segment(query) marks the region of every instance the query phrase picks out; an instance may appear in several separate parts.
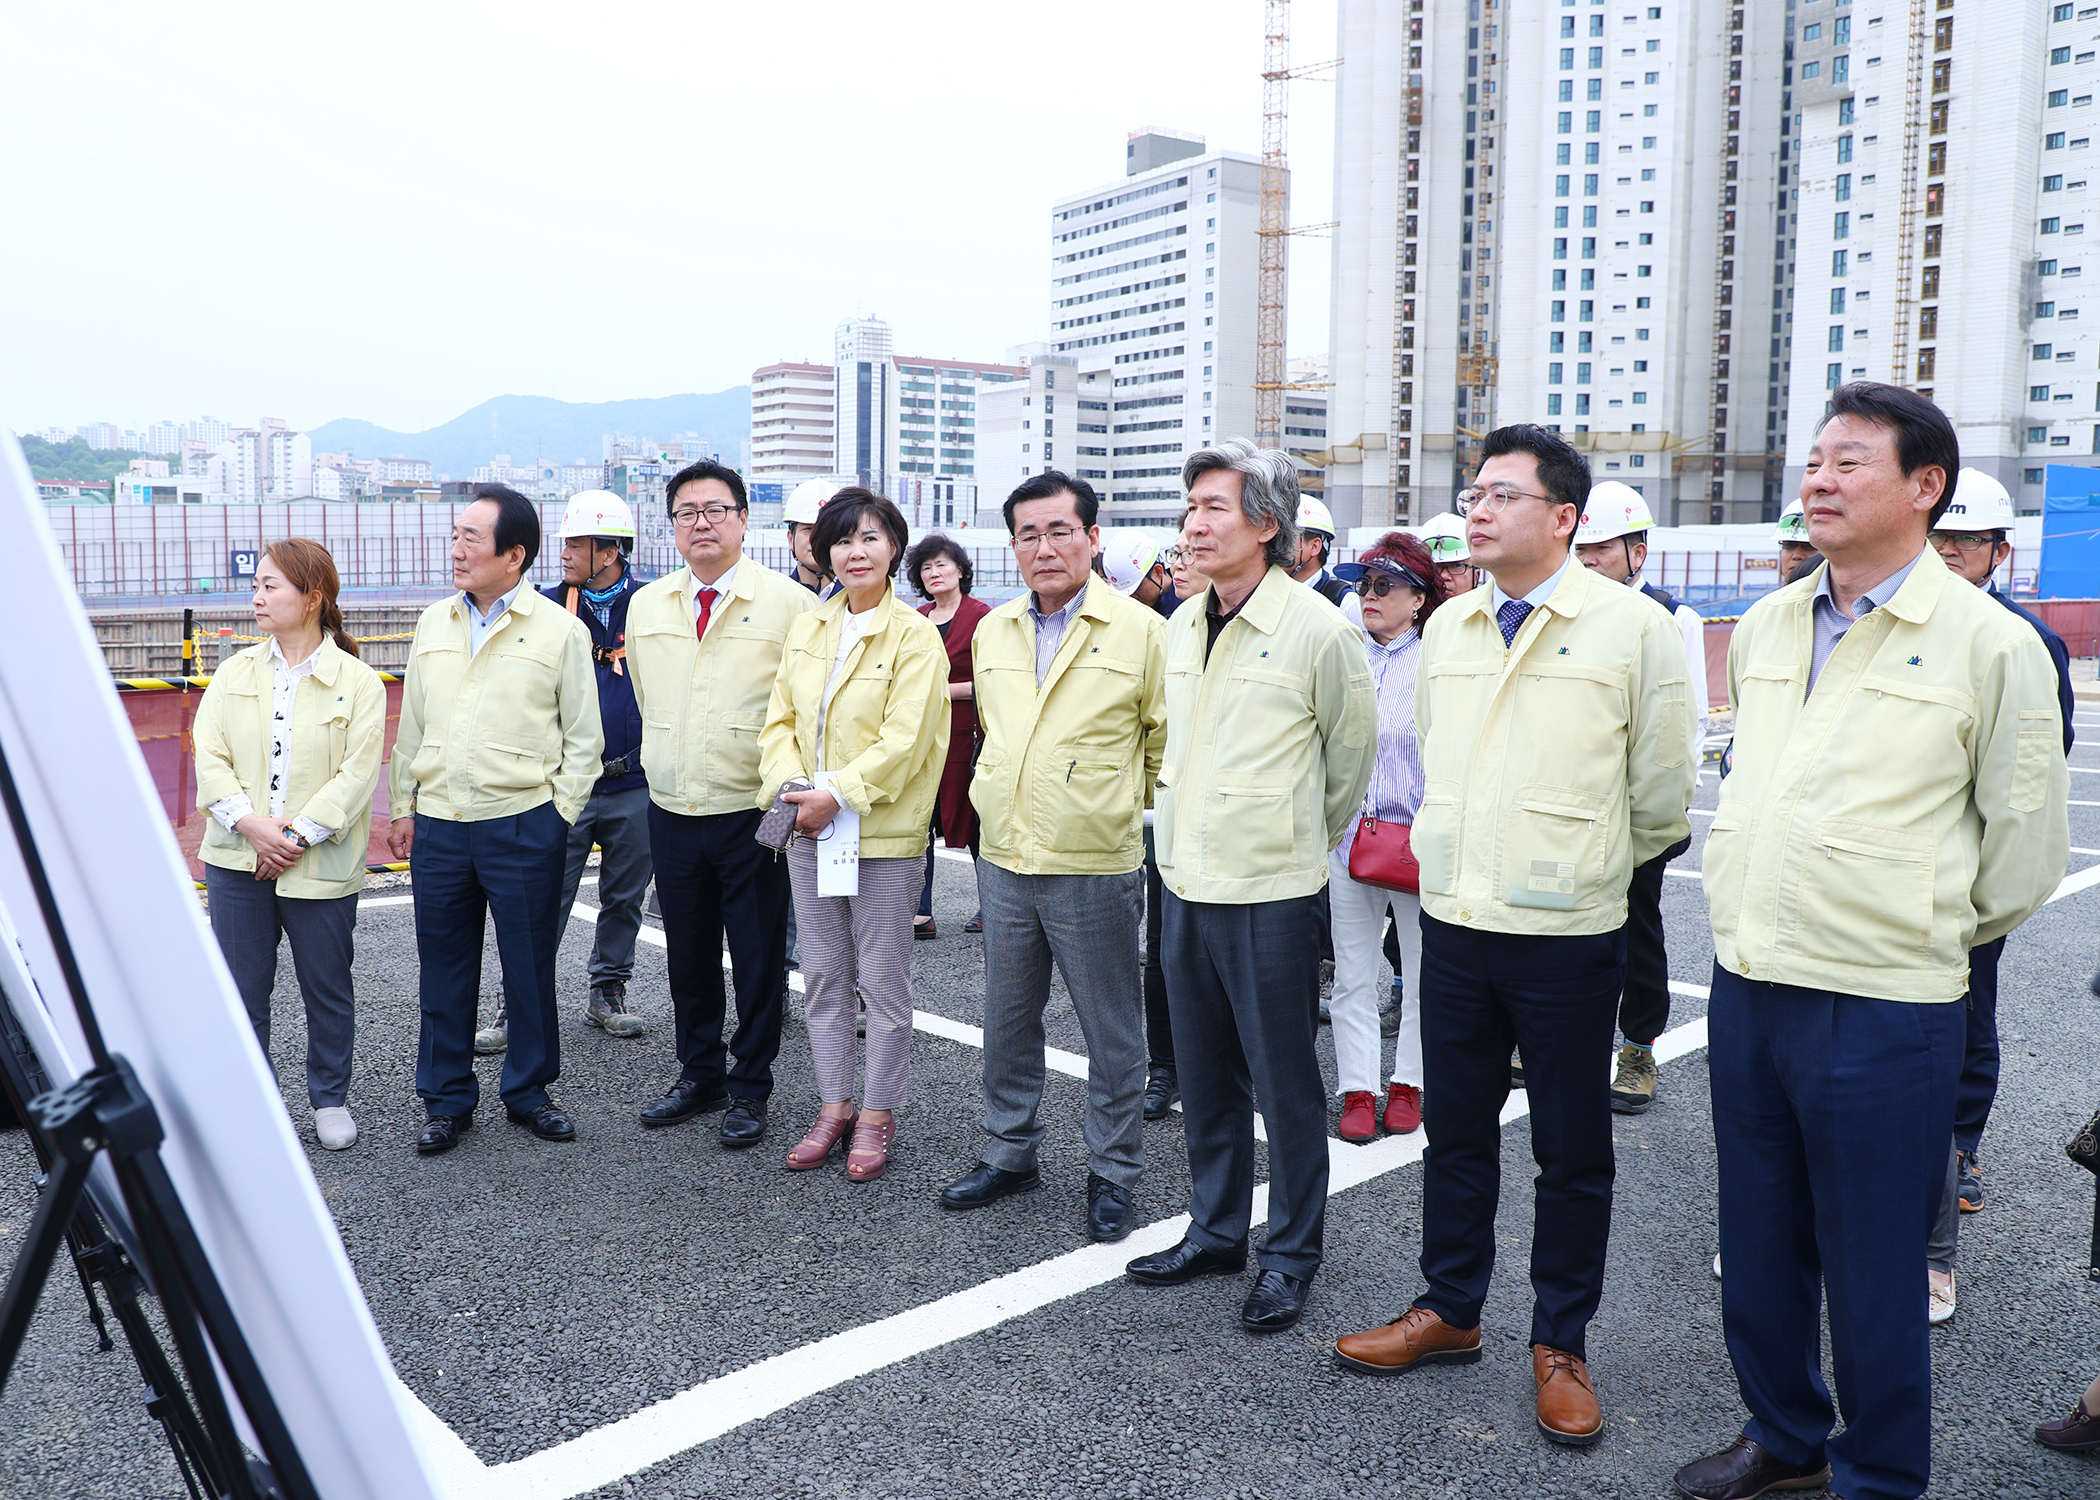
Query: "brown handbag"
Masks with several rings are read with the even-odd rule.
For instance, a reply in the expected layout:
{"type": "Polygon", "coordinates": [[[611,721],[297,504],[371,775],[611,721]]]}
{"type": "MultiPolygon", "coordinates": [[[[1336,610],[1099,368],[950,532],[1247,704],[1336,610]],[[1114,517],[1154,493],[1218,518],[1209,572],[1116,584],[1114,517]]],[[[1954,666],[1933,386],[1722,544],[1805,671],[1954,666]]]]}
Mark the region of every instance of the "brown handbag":
{"type": "Polygon", "coordinates": [[[1419,893],[1419,865],[1412,853],[1409,825],[1365,817],[1360,820],[1349,858],[1348,874],[1353,881],[1378,888],[1409,893],[1419,893]]]}

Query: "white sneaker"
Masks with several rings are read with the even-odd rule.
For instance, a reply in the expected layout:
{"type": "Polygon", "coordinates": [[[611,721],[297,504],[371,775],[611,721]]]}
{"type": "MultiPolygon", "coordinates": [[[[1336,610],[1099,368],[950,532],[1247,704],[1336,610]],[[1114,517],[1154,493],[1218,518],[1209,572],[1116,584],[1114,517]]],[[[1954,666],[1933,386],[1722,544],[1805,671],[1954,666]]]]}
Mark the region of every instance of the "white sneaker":
{"type": "Polygon", "coordinates": [[[1722,1262],[1720,1253],[1715,1254],[1712,1264],[1712,1274],[1715,1280],[1722,1280],[1722,1262]]]}
{"type": "Polygon", "coordinates": [[[1956,1289],[1951,1275],[1945,1288],[1928,1278],[1928,1321],[1930,1325],[1940,1325],[1952,1319],[1956,1309],[1956,1289]]]}
{"type": "Polygon", "coordinates": [[[314,1127],[320,1144],[324,1149],[335,1151],[346,1150],[357,1140],[358,1131],[355,1122],[347,1108],[338,1106],[313,1110],[314,1127]]]}

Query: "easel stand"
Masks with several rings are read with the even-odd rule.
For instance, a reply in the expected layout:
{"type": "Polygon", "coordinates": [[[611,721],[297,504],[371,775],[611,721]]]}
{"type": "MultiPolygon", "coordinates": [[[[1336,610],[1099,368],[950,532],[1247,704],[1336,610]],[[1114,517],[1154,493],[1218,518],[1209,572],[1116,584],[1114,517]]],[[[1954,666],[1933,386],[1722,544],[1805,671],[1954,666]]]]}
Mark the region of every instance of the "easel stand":
{"type": "Polygon", "coordinates": [[[0,793],[95,1066],[64,1088],[46,1088],[41,1068],[5,999],[0,997],[0,1082],[32,1136],[40,1167],[38,1208],[0,1300],[0,1391],[4,1388],[61,1245],[69,1247],[104,1351],[112,1346],[93,1290],[101,1285],[147,1383],[147,1412],[162,1423],[193,1500],[319,1500],[304,1464],[158,1153],[165,1135],[154,1107],[126,1059],[106,1050],[4,752],[0,749],[0,793]],[[157,1295],[185,1377],[179,1380],[140,1306],[141,1270],[111,1234],[87,1191],[94,1162],[105,1155],[114,1173],[147,1281],[157,1295]],[[221,1369],[263,1451],[259,1460],[245,1452],[219,1380],[221,1369]]]}

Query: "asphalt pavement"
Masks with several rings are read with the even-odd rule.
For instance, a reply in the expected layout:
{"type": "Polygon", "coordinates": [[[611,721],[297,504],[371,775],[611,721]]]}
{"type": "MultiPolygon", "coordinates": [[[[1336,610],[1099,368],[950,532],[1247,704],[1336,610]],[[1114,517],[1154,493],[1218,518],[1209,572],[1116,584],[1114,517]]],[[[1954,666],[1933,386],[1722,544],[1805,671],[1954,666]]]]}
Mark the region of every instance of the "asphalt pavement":
{"type": "MultiPolygon", "coordinates": [[[[634,1115],[675,1076],[661,946],[642,944],[629,1002],[655,1024],[641,1040],[611,1040],[581,1022],[589,920],[572,922],[560,963],[563,1075],[553,1092],[579,1125],[574,1145],[545,1145],[502,1120],[491,1059],[477,1128],[447,1157],[414,1156],[415,961],[406,891],[373,890],[359,917],[356,1148],[336,1155],[314,1147],[300,1079],[304,1027],[287,953],[277,999],[274,1057],[318,1179],[403,1381],[463,1443],[475,1495],[788,1496],[1664,1496],[1677,1465],[1727,1444],[1744,1420],[1720,1334],[1710,1111],[1703,1049],[1664,1064],[1658,1106],[1616,1123],[1619,1170],[1609,1280],[1588,1341],[1607,1432],[1586,1452],[1551,1447],[1534,1430],[1528,1348],[1529,1128],[1521,1117],[1506,1127],[1499,1272],[1485,1310],[1486,1359],[1381,1381],[1337,1370],[1327,1352],[1335,1336],[1393,1318],[1419,1289],[1420,1173],[1411,1142],[1364,1148],[1379,1171],[1331,1198],[1325,1263],[1299,1329],[1264,1340],[1236,1325],[1246,1280],[1148,1290],[1112,1274],[1133,1248],[1086,1249],[1081,1080],[1053,1070],[1046,1085],[1045,1190],[964,1216],[939,1209],[938,1188],[977,1160],[980,1053],[962,1036],[983,1017],[980,941],[961,932],[975,899],[968,863],[942,858],[935,901],[942,936],[913,950],[920,1028],[891,1173],[873,1185],[850,1184],[841,1167],[790,1175],[780,1161],[817,1109],[807,1041],[792,998],[767,1140],[746,1153],[722,1149],[708,1120],[645,1131],[634,1115]],[[695,1443],[662,1457],[635,1425],[592,1432],[740,1370],[672,1413],[695,1443]]],[[[2040,1450],[2030,1427],[2065,1412],[2100,1366],[2100,1287],[2084,1277],[2095,1184],[2061,1149],[2100,1099],[2100,1005],[2085,987],[2100,952],[2100,885],[2049,904],[2008,943],[2002,978],[2003,1085],[1983,1149],[1989,1206],[1963,1222],[1958,1315],[1936,1334],[1934,1496],[2092,1496],[2100,1464],[2040,1450]]],[[[96,1352],[70,1277],[52,1282],[0,1407],[0,1496],[172,1497],[181,1485],[139,1403],[127,1354],[96,1352]]],[[[1712,951],[1697,878],[1664,882],[1676,1028],[1702,1019],[1712,951]]],[[[1139,1220],[1156,1225],[1186,1210],[1188,1179],[1177,1117],[1148,1126],[1139,1220]]],[[[2100,865],[2100,751],[2080,748],[2074,762],[2071,873],[2100,865]]],[[[12,1258],[34,1207],[25,1142],[0,1135],[0,1256],[12,1258]]],[[[1048,1017],[1050,1046],[1083,1055],[1085,1041],[1060,987],[1048,1017]]],[[[1695,874],[1709,819],[1693,816],[1694,845],[1672,874],[1695,874]]],[[[2081,733],[2100,747],[2100,704],[2083,703],[2081,733]]],[[[492,1009],[496,969],[491,943],[483,988],[492,1009]]],[[[1696,806],[1716,804],[1711,771],[1696,806]]]]}

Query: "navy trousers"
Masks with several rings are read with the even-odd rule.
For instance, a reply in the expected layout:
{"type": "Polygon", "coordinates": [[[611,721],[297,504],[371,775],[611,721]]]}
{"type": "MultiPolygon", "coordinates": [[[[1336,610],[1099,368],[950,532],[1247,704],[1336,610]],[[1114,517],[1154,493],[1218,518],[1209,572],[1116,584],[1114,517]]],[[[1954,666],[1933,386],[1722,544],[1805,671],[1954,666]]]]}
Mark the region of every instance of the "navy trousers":
{"type": "Polygon", "coordinates": [[[555,1004],[555,960],[561,934],[561,894],[569,828],[551,801],[514,816],[465,823],[416,815],[413,859],[415,924],[420,967],[421,1032],[416,1077],[417,1092],[431,1115],[462,1116],[478,1105],[480,1088],[472,1049],[481,979],[485,928],[492,915],[508,1008],[509,1043],[501,1068],[500,1092],[506,1111],[525,1114],[548,1102],[547,1087],[560,1076],[559,1043],[555,1004]]]}
{"type": "Polygon", "coordinates": [[[651,803],[648,816],[651,851],[667,943],[667,978],[674,1009],[675,1045],[683,1079],[746,1099],[767,1100],[775,1087],[772,1068],[780,1046],[787,980],[786,956],[791,895],[787,860],[755,840],[762,810],[694,817],[669,812],[651,803]],[[736,991],[738,1026],[725,1051],[723,1035],[727,1004],[721,958],[726,934],[736,991]]]}
{"type": "Polygon", "coordinates": [[[1998,971],[2007,938],[2002,937],[1970,950],[1965,1051],[1956,1095],[1954,1137],[1957,1149],[1976,1154],[1997,1092],[2000,1070],[2000,1048],[1997,1023],[1998,971]]]}
{"type": "Polygon", "coordinates": [[[1258,1263],[1296,1277],[1310,1277],[1321,1263],[1328,1178],[1327,1095],[1315,1048],[1318,978],[1316,903],[1311,896],[1242,905],[1186,901],[1164,891],[1163,957],[1191,1178],[1190,1241],[1214,1252],[1243,1253],[1248,1245],[1255,1174],[1254,1112],[1258,1098],[1267,1131],[1270,1172],[1268,1232],[1258,1263]]]}
{"type": "Polygon", "coordinates": [[[1714,1127],[1717,1150],[1724,1334],[1750,1420],[1744,1433],[1789,1465],[1830,1461],[1833,1492],[1854,1500],[1914,1500],[1928,1484],[1932,1409],[1925,1279],[1926,1246],[1945,1181],[1965,1023],[1960,1004],[1904,1003],[1752,981],[1716,968],[1708,1014],[1714,1127]],[[1831,1440],[1835,1415],[1820,1365],[1822,1301],[1827,1288],[1834,1369],[1846,1431],[1831,1440]]]}
{"type": "Polygon", "coordinates": [[[1586,1357],[1585,1330],[1601,1299],[1615,1173],[1609,1093],[1609,1062],[1626,961],[1624,929],[1592,936],[1542,936],[1487,932],[1440,921],[1423,912],[1419,985],[1425,1074],[1426,1157],[1421,1270],[1429,1289],[1415,1301],[1460,1330],[1477,1327],[1494,1266],[1503,1132],[1499,1117],[1510,1092],[1509,1061],[1513,1044],[1524,1058],[1536,1178],[1530,1274],[1535,1297],[1531,1342],[1586,1357]]]}

